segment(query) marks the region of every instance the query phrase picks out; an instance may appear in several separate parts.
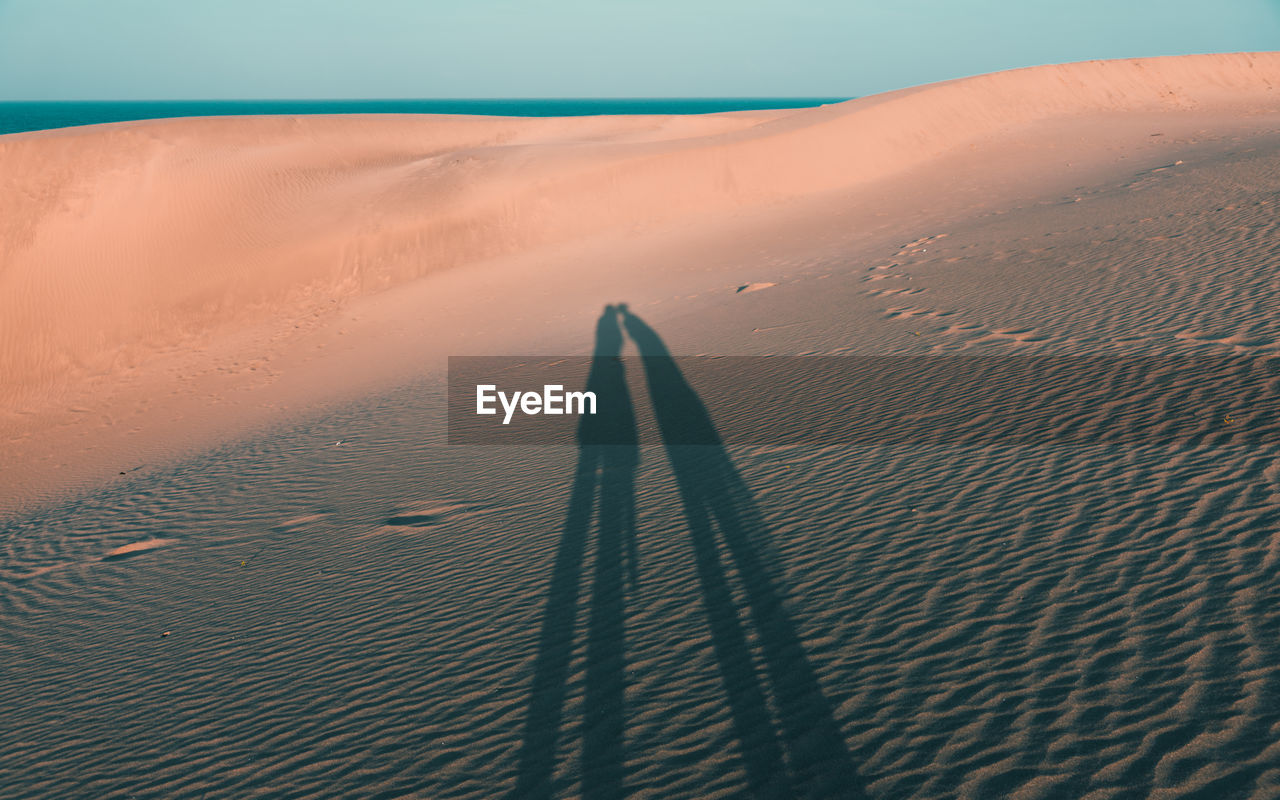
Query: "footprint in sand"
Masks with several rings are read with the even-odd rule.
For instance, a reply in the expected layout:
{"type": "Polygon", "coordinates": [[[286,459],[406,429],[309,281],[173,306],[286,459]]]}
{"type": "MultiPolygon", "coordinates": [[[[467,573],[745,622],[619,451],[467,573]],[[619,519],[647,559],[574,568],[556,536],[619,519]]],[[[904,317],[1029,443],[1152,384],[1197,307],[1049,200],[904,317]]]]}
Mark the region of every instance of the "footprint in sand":
{"type": "Polygon", "coordinates": [[[463,504],[458,504],[424,508],[411,512],[397,514],[388,518],[385,524],[394,527],[430,527],[458,517],[463,515],[469,516],[472,515],[465,513],[473,507],[463,504]]]}
{"type": "Polygon", "coordinates": [[[147,552],[176,543],[177,540],[154,538],[135,542],[118,547],[110,551],[99,560],[104,562],[117,561],[132,558],[147,552]]]}
{"type": "Polygon", "coordinates": [[[432,504],[402,507],[387,517],[371,530],[359,536],[359,538],[389,534],[409,534],[435,528],[483,514],[492,513],[498,509],[480,507],[474,504],[456,503],[454,504],[432,504]]]}
{"type": "Polygon", "coordinates": [[[443,526],[475,517],[501,513],[524,507],[539,505],[535,502],[494,506],[469,503],[424,504],[401,507],[382,521],[379,525],[359,538],[394,533],[404,534],[443,526]]]}

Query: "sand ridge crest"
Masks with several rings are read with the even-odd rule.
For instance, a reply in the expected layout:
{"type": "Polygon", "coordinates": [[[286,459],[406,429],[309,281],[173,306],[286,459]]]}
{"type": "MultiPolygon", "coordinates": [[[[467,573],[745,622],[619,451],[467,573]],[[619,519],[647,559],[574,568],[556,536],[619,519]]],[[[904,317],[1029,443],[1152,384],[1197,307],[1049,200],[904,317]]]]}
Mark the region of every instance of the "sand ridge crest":
{"type": "Polygon", "coordinates": [[[132,122],[0,137],[0,364],[7,377],[0,399],[7,407],[31,401],[79,376],[109,374],[142,362],[158,348],[200,348],[210,337],[241,324],[325,312],[334,300],[376,292],[445,269],[621,230],[643,229],[846,188],[894,174],[972,141],[1055,115],[1219,107],[1279,110],[1280,53],[1255,53],[1108,61],[1030,68],[950,81],[813,109],[690,117],[525,119],[374,115],[344,117],[218,118],[132,122]]]}

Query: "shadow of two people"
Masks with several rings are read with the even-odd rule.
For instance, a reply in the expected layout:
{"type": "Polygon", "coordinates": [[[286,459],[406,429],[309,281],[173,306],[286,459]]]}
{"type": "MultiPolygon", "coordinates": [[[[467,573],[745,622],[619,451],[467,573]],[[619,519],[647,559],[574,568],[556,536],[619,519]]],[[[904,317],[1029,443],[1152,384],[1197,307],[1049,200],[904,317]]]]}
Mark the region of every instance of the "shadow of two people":
{"type": "Polygon", "coordinates": [[[579,453],[566,520],[552,570],[513,797],[550,797],[568,682],[581,579],[592,513],[598,493],[596,549],[588,614],[583,706],[581,793],[590,799],[625,796],[625,584],[637,582],[635,495],[635,474],[639,461],[636,421],[622,360],[623,328],[640,352],[655,420],[680,492],[711,641],[751,797],[860,798],[864,795],[841,731],[784,603],[777,568],[767,560],[768,531],[751,495],[728,456],[706,408],[655,331],[624,305],[607,307],[597,323],[594,353],[585,388],[596,393],[599,413],[582,417],[578,430],[579,453]],[[776,711],[776,723],[728,577],[716,532],[745,589],[745,601],[776,711]]]}

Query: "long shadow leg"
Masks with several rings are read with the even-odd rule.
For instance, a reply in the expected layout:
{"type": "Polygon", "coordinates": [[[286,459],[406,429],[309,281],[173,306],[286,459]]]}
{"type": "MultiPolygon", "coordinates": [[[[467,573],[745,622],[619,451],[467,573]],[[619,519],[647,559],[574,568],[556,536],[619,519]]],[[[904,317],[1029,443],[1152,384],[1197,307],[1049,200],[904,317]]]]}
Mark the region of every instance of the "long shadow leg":
{"type": "Polygon", "coordinates": [[[592,512],[597,469],[597,453],[584,449],[580,453],[565,524],[555,560],[539,638],[528,713],[519,756],[517,783],[511,798],[551,798],[551,785],[567,687],[587,534],[592,512]]]}
{"type": "Polygon", "coordinates": [[[698,550],[708,549],[709,555],[697,557],[699,561],[718,560],[707,517],[713,514],[725,540],[726,547],[742,579],[778,710],[797,796],[863,798],[865,794],[830,703],[823,693],[795,626],[786,611],[772,568],[758,552],[768,533],[748,491],[726,453],[705,406],[684,377],[659,336],[639,318],[625,312],[623,323],[642,353],[656,417],[688,511],[690,497],[707,505],[689,518],[698,550]]]}
{"type": "Polygon", "coordinates": [[[759,684],[750,650],[714,540],[704,499],[684,483],[681,492],[693,544],[696,569],[700,583],[704,608],[708,618],[714,652],[728,700],[734,734],[740,744],[749,790],[752,796],[763,798],[792,797],[782,750],[775,736],[763,688],[759,684]]]}
{"type": "Polygon", "coordinates": [[[620,479],[626,482],[625,490],[620,490],[619,494],[624,496],[620,514],[621,535],[625,544],[628,582],[631,589],[637,589],[639,582],[639,565],[638,542],[636,524],[634,469],[629,471],[620,479]]]}
{"type": "Polygon", "coordinates": [[[625,752],[625,615],[624,546],[632,516],[635,459],[633,446],[606,446],[602,448],[597,546],[587,636],[583,746],[583,797],[615,800],[623,795],[625,752]]]}
{"type": "Polygon", "coordinates": [[[866,797],[832,707],[822,690],[815,671],[806,654],[795,625],[786,611],[781,594],[751,543],[751,527],[764,528],[758,512],[727,457],[717,473],[719,487],[711,493],[713,511],[731,557],[745,585],[751,617],[757,631],[789,755],[798,796],[818,798],[861,798],[866,797]]]}
{"type": "Polygon", "coordinates": [[[609,577],[620,557],[611,554],[620,536],[614,521],[634,499],[619,499],[613,483],[618,470],[617,452],[630,452],[626,469],[635,470],[636,437],[634,417],[619,355],[623,343],[615,307],[607,306],[596,324],[595,349],[585,389],[598,393],[603,414],[582,417],[578,430],[579,456],[563,532],[555,559],[538,644],[528,713],[519,754],[517,780],[511,798],[549,798],[568,684],[586,544],[600,471],[610,484],[608,502],[601,501],[601,556],[597,556],[595,599],[590,619],[594,649],[589,658],[589,709],[604,708],[605,724],[587,724],[605,731],[604,744],[584,744],[584,761],[594,782],[600,776],[601,791],[620,790],[622,771],[622,608],[619,599],[602,591],[617,580],[609,577]]]}
{"type": "Polygon", "coordinates": [[[599,415],[584,417],[579,428],[579,440],[598,453],[601,470],[599,490],[598,535],[588,624],[584,702],[582,794],[589,800],[614,800],[624,794],[625,768],[625,603],[624,549],[634,546],[634,474],[639,459],[634,411],[621,360],[617,357],[621,350],[622,339],[615,309],[607,306],[597,327],[597,352],[587,386],[597,394],[599,415]]]}

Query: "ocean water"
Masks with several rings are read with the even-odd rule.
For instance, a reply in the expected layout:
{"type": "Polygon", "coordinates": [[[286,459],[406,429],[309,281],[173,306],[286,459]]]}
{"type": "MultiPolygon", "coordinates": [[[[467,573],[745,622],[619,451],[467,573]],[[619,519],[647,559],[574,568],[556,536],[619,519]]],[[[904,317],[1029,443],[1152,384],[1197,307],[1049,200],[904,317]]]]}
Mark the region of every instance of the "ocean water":
{"type": "Polygon", "coordinates": [[[453,114],[535,117],[643,114],[696,114],[743,110],[812,107],[844,100],[849,98],[657,98],[607,99],[418,99],[396,100],[287,100],[219,101],[0,102],[0,134],[142,119],[232,115],[382,113],[453,114]]]}

